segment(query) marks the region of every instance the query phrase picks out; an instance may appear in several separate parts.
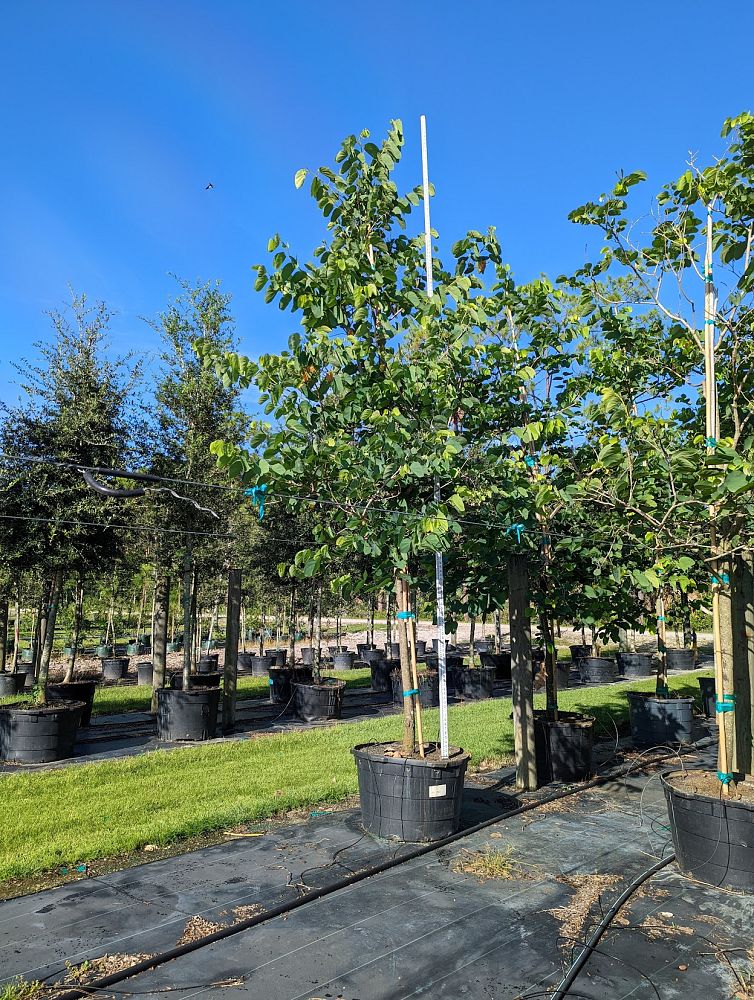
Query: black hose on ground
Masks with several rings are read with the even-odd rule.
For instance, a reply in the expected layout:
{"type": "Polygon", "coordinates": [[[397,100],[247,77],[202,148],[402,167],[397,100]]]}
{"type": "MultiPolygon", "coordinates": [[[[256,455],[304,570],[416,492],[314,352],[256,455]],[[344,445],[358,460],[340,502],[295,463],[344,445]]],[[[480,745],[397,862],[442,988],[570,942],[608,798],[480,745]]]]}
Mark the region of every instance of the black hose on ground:
{"type": "Polygon", "coordinates": [[[675,860],[675,854],[673,853],[646,870],[625,889],[605,914],[577,958],[569,969],[552,995],[550,1000],[563,1000],[567,995],[571,987],[595,950],[599,942],[608,929],[620,910],[630,898],[646,881],[675,860]]]}
{"type": "MultiPolygon", "coordinates": [[[[209,945],[247,930],[379,874],[440,849],[501,822],[550,803],[607,783],[630,772],[633,764],[591,779],[573,787],[564,789],[491,818],[442,839],[413,849],[398,858],[391,859],[335,881],[327,886],[314,889],[295,899],[270,908],[257,915],[220,929],[210,934],[157,954],[125,969],[89,983],[84,987],[61,992],[57,1000],[80,1000],[102,990],[209,945]]],[[[658,755],[651,760],[641,761],[644,767],[677,755],[677,751],[672,750],[658,755]]],[[[700,749],[712,743],[713,739],[708,737],[691,746],[700,749]]],[[[669,863],[673,858],[662,861],[661,866],[669,863]]]]}

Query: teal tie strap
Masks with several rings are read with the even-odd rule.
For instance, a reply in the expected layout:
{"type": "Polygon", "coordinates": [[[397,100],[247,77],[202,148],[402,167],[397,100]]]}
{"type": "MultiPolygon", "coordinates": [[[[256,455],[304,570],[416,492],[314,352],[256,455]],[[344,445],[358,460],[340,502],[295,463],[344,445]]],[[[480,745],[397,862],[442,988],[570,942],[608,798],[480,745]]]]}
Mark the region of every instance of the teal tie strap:
{"type": "Polygon", "coordinates": [[[521,535],[526,529],[524,524],[520,523],[514,523],[507,528],[505,532],[505,536],[507,536],[514,531],[516,534],[516,539],[519,544],[521,541],[521,535]]]}
{"type": "Polygon", "coordinates": [[[714,436],[709,436],[705,438],[705,446],[709,448],[715,448],[717,444],[717,440],[714,436]]]}
{"type": "Polygon", "coordinates": [[[722,714],[735,711],[736,703],[736,694],[725,694],[722,701],[716,701],[716,712],[722,714]]]}
{"type": "Polygon", "coordinates": [[[733,774],[729,772],[724,772],[718,771],[717,774],[719,781],[724,785],[729,785],[733,778],[733,774]]]}
{"type": "Polygon", "coordinates": [[[408,690],[404,690],[403,692],[403,696],[404,698],[419,694],[419,690],[417,689],[412,689],[408,690]]]}
{"type": "Polygon", "coordinates": [[[407,620],[415,618],[415,613],[408,611],[401,611],[396,613],[396,618],[402,620],[407,620]]]}
{"type": "Polygon", "coordinates": [[[260,522],[264,518],[265,498],[267,487],[266,483],[262,485],[250,488],[244,491],[244,494],[250,498],[253,504],[257,505],[259,509],[259,518],[260,522]]]}

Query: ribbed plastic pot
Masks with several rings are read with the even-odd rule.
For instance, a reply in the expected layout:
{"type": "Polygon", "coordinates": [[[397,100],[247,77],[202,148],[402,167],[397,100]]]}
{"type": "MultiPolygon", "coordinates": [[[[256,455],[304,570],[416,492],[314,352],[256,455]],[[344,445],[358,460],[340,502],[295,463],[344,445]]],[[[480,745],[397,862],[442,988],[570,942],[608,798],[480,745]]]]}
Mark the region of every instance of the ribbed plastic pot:
{"type": "Polygon", "coordinates": [[[291,700],[292,694],[292,685],[293,669],[286,667],[280,667],[272,666],[269,671],[269,681],[270,699],[275,703],[282,704],[286,704],[291,700]]]}
{"type": "Polygon", "coordinates": [[[668,669],[683,670],[693,670],[695,666],[694,652],[693,649],[687,649],[667,649],[666,655],[667,657],[667,665],[668,669]]]}
{"type": "Polygon", "coordinates": [[[348,651],[348,647],[344,645],[329,645],[328,650],[330,656],[334,656],[335,654],[348,651]]]}
{"type": "Polygon", "coordinates": [[[457,832],[460,826],[464,781],[469,755],[459,748],[450,748],[448,759],[405,758],[387,755],[385,751],[394,748],[396,744],[363,744],[352,749],[357,767],[363,826],[367,832],[382,838],[411,842],[433,842],[457,832]]]}
{"type": "Polygon", "coordinates": [[[129,657],[117,657],[113,658],[102,658],[103,679],[107,681],[116,681],[125,677],[127,673],[129,662],[129,657]]]}
{"type": "Polygon", "coordinates": [[[112,658],[114,654],[114,647],[105,645],[99,645],[96,649],[96,656],[102,659],[112,658]]]}
{"type": "Polygon", "coordinates": [[[79,725],[87,728],[90,724],[96,687],[96,681],[74,681],[48,684],[46,688],[48,702],[79,702],[83,704],[79,725]]]}
{"type": "Polygon", "coordinates": [[[587,656],[591,656],[593,652],[593,647],[591,644],[587,645],[583,644],[577,644],[569,646],[572,660],[575,662],[587,656]]]}
{"type": "Polygon", "coordinates": [[[495,678],[499,680],[511,680],[511,653],[508,651],[502,651],[498,654],[490,653],[482,653],[480,656],[482,667],[495,669],[495,678]]]}
{"type": "MultiPolygon", "coordinates": [[[[435,707],[439,706],[439,675],[434,671],[424,671],[418,674],[418,684],[420,704],[424,708],[435,707]]],[[[390,674],[393,702],[398,705],[402,705],[404,700],[402,678],[400,671],[394,671],[390,674]]]]}
{"type": "Polygon", "coordinates": [[[187,690],[166,689],[157,689],[157,730],[159,739],[169,741],[201,741],[215,738],[219,700],[221,693],[219,687],[187,690]]]}
{"type": "Polygon", "coordinates": [[[591,775],[594,734],[594,717],[561,711],[557,722],[548,720],[544,711],[536,710],[534,714],[535,749],[538,785],[553,782],[568,782],[583,781],[591,775]]]}
{"type": "Polygon", "coordinates": [[[309,647],[301,647],[300,651],[301,655],[302,663],[306,665],[313,665],[313,656],[314,652],[313,648],[309,647]]]}
{"type": "Polygon", "coordinates": [[[458,677],[462,686],[461,692],[465,698],[472,700],[482,700],[493,696],[494,691],[495,669],[484,667],[479,669],[475,668],[460,671],[458,677]]]}
{"type": "Polygon", "coordinates": [[[352,652],[345,651],[347,652],[338,652],[333,655],[333,670],[350,670],[353,666],[353,662],[356,655],[352,652]]]}
{"type": "Polygon", "coordinates": [[[371,688],[373,692],[380,693],[392,693],[392,682],[391,677],[392,667],[385,659],[380,659],[370,663],[371,677],[371,688]]]}
{"type": "Polygon", "coordinates": [[[15,695],[21,693],[24,689],[26,677],[25,673],[0,673],[0,697],[5,697],[15,695]]]}
{"type": "Polygon", "coordinates": [[[237,659],[237,668],[239,673],[250,673],[252,669],[253,654],[239,652],[237,659]]]}
{"type": "Polygon", "coordinates": [[[144,685],[151,686],[153,682],[153,664],[150,662],[146,662],[137,664],[137,681],[138,685],[144,685]]]}
{"type": "Polygon", "coordinates": [[[294,684],[294,703],[296,715],[303,721],[310,722],[341,718],[343,693],[345,682],[333,679],[328,679],[319,684],[294,684]]]}
{"type": "Polygon", "coordinates": [[[288,649],[276,649],[269,652],[269,654],[273,659],[273,665],[277,667],[285,667],[287,664],[288,649]]]}
{"type": "Polygon", "coordinates": [[[611,683],[618,680],[618,669],[616,661],[611,658],[588,656],[578,660],[578,667],[583,683],[602,684],[611,683]]]}
{"type": "Polygon", "coordinates": [[[270,668],[274,665],[274,660],[272,656],[266,655],[261,656],[252,656],[252,674],[255,676],[268,676],[270,668]]]}
{"type": "Polygon", "coordinates": [[[415,642],[416,652],[417,656],[425,656],[427,651],[427,641],[425,640],[416,639],[415,642]]]}
{"type": "Polygon", "coordinates": [[[385,660],[385,655],[381,650],[373,649],[365,649],[362,655],[362,658],[364,662],[370,665],[375,664],[379,664],[385,660]]]}
{"type": "Polygon", "coordinates": [[[169,642],[166,646],[166,651],[169,653],[173,653],[180,652],[182,648],[182,644],[178,642],[169,642]]]}
{"type": "Polygon", "coordinates": [[[126,653],[130,656],[140,655],[139,643],[128,643],[126,647],[126,653]]]}
{"type": "Polygon", "coordinates": [[[400,659],[400,642],[392,642],[391,644],[385,643],[384,647],[386,656],[393,659],[400,659]]]}
{"type": "Polygon", "coordinates": [[[700,688],[702,706],[704,714],[706,718],[716,718],[716,697],[715,678],[709,678],[699,677],[698,681],[700,688]]]}
{"type": "Polygon", "coordinates": [[[197,664],[197,671],[200,673],[207,673],[216,671],[219,666],[219,654],[208,653],[200,657],[197,664]]]}
{"type": "Polygon", "coordinates": [[[463,687],[463,673],[465,669],[462,656],[454,655],[446,655],[447,684],[449,692],[462,693],[463,687]]]}
{"type": "Polygon", "coordinates": [[[682,743],[691,742],[692,734],[694,698],[689,697],[667,698],[659,698],[651,693],[626,691],[629,704],[629,711],[631,734],[634,745],[638,747],[649,747],[667,743],[682,743]]]}
{"type": "Polygon", "coordinates": [[[754,804],[746,800],[705,795],[683,788],[684,783],[693,778],[694,771],[665,773],[663,782],[677,864],[682,872],[696,879],[719,887],[754,893],[754,804]]]}
{"type": "Polygon", "coordinates": [[[653,669],[653,658],[652,654],[625,652],[619,652],[617,655],[618,666],[621,674],[627,678],[632,679],[651,676],[653,669]]]}
{"type": "Polygon", "coordinates": [[[364,643],[357,643],[357,658],[363,661],[365,660],[364,653],[367,651],[374,650],[375,648],[374,644],[364,643]]]}
{"type": "Polygon", "coordinates": [[[45,707],[21,709],[12,707],[0,708],[0,759],[29,764],[46,763],[71,757],[84,705],[81,701],[45,707]]]}

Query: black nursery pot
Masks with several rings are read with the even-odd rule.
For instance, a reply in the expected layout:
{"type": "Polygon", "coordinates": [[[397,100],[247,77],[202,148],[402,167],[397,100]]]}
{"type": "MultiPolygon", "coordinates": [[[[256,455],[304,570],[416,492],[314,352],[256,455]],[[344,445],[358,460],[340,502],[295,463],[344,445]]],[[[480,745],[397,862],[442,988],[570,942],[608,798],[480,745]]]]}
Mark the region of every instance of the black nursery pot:
{"type": "Polygon", "coordinates": [[[83,704],[79,725],[87,728],[90,724],[96,687],[96,681],[74,681],[48,684],[46,688],[48,701],[53,702],[79,702],[83,704]]]}
{"type": "Polygon", "coordinates": [[[252,654],[238,652],[237,661],[238,673],[246,673],[251,672],[253,656],[252,654]]]}
{"type": "Polygon", "coordinates": [[[385,660],[385,655],[381,650],[365,648],[361,657],[364,662],[370,665],[373,664],[378,664],[385,660]]]}
{"type": "Polygon", "coordinates": [[[116,681],[125,677],[127,673],[129,662],[129,657],[116,657],[112,658],[102,658],[103,679],[107,681],[116,681]]]}
{"type": "Polygon", "coordinates": [[[668,773],[662,776],[677,864],[681,871],[695,879],[720,887],[754,893],[754,803],[741,799],[707,795],[683,788],[684,784],[694,776],[694,771],[668,773]]]}
{"type": "Polygon", "coordinates": [[[387,755],[384,751],[394,748],[396,744],[363,744],[352,749],[357,765],[363,827],[368,832],[379,837],[410,842],[432,842],[451,835],[459,830],[464,781],[469,755],[459,748],[450,748],[448,759],[405,758],[387,755]]]}
{"type": "Polygon", "coordinates": [[[294,672],[292,668],[284,667],[271,667],[269,671],[269,680],[270,700],[275,703],[282,704],[286,704],[291,700],[292,694],[292,681],[294,672]]]}
{"type": "Polygon", "coordinates": [[[502,651],[498,654],[490,653],[481,653],[481,663],[483,667],[492,667],[495,671],[495,678],[499,680],[511,680],[511,651],[502,651]]]}
{"type": "Polygon", "coordinates": [[[538,783],[583,781],[592,773],[592,756],[594,736],[594,717],[559,711],[557,722],[548,720],[545,711],[536,710],[534,714],[535,751],[538,783]]]}
{"type": "Polygon", "coordinates": [[[653,654],[624,652],[619,652],[617,655],[618,665],[621,673],[625,678],[633,679],[647,677],[651,676],[653,669],[653,654]]]}
{"type": "Polygon", "coordinates": [[[385,642],[385,655],[389,658],[396,659],[400,658],[400,642],[392,642],[389,644],[385,642]]]}
{"type": "MultiPolygon", "coordinates": [[[[439,675],[434,671],[428,671],[418,674],[419,695],[420,703],[423,708],[439,706],[439,675]]],[[[403,693],[402,676],[400,671],[394,671],[390,674],[393,699],[394,704],[402,705],[404,698],[403,693]]]]}
{"type": "Polygon", "coordinates": [[[138,685],[144,685],[151,686],[153,682],[153,665],[151,662],[137,663],[137,681],[138,685]]]}
{"type": "Polygon", "coordinates": [[[571,657],[573,662],[577,662],[585,657],[592,656],[593,650],[593,645],[577,644],[569,646],[571,657]]]}
{"type": "Polygon", "coordinates": [[[219,663],[219,654],[213,654],[209,653],[200,657],[197,664],[197,671],[200,673],[210,673],[218,670],[219,663]]]}
{"type": "Polygon", "coordinates": [[[157,730],[159,739],[169,741],[201,741],[211,739],[215,737],[220,693],[219,687],[212,687],[187,691],[163,688],[157,690],[157,730]]]}
{"type": "Polygon", "coordinates": [[[618,669],[616,661],[610,658],[587,656],[578,661],[578,667],[583,683],[601,684],[612,683],[618,680],[618,669]]]}
{"type": "Polygon", "coordinates": [[[309,666],[313,664],[313,657],[314,651],[312,647],[301,647],[300,650],[301,655],[302,663],[309,666]]]}
{"type": "Polygon", "coordinates": [[[77,701],[43,707],[21,709],[11,706],[0,708],[0,759],[29,764],[46,763],[67,758],[72,755],[77,731],[85,704],[77,701]]]}
{"type": "Polygon", "coordinates": [[[4,697],[19,694],[24,690],[26,679],[26,673],[0,673],[0,697],[4,697]]]}
{"type": "Polygon", "coordinates": [[[386,660],[381,659],[370,662],[371,676],[371,687],[373,692],[380,693],[391,693],[393,689],[391,677],[392,667],[386,660]]]}
{"type": "Polygon", "coordinates": [[[274,649],[269,654],[273,660],[273,666],[280,667],[285,667],[287,663],[288,649],[274,649]]]}
{"type": "Polygon", "coordinates": [[[668,669],[683,670],[693,670],[695,665],[694,649],[666,649],[667,665],[668,669]]]}
{"type": "Polygon", "coordinates": [[[716,718],[716,697],[715,678],[711,678],[699,677],[698,682],[700,687],[702,706],[706,718],[716,718]]]}
{"type": "Polygon", "coordinates": [[[270,668],[274,665],[274,657],[267,655],[261,656],[252,656],[252,674],[255,676],[268,676],[270,668]]]}
{"type": "Polygon", "coordinates": [[[302,721],[310,722],[341,718],[343,693],[346,682],[328,678],[319,684],[294,684],[294,703],[296,714],[302,721]]]}
{"type": "Polygon", "coordinates": [[[628,697],[631,734],[634,745],[638,747],[649,747],[667,743],[687,743],[692,741],[693,709],[694,699],[690,697],[659,698],[651,693],[626,691],[628,697]]]}
{"type": "Polygon", "coordinates": [[[415,642],[416,652],[417,656],[424,656],[426,653],[427,641],[418,639],[415,642]]]}
{"type": "Polygon", "coordinates": [[[309,684],[313,683],[313,668],[310,666],[301,666],[300,665],[293,667],[292,683],[309,684]]]}
{"type": "Polygon", "coordinates": [[[457,678],[462,686],[461,691],[464,697],[473,700],[480,700],[492,697],[494,692],[495,669],[484,667],[480,669],[469,669],[458,672],[457,678]]]}

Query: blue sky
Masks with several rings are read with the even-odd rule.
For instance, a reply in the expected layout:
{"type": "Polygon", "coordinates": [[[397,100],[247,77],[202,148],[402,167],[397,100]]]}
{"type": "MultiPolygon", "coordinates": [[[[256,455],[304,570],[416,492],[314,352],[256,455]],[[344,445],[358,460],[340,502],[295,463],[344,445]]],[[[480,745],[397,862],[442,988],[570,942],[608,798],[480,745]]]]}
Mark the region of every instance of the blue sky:
{"type": "Polygon", "coordinates": [[[63,305],[69,285],[112,306],[114,348],[155,355],[155,335],[141,318],[158,312],[176,290],[170,273],[186,278],[221,279],[233,302],[242,348],[252,354],[281,348],[296,322],[253,292],[251,265],[265,258],[268,237],[278,230],[304,258],[322,235],[313,201],[292,184],[296,169],[330,163],[342,137],[367,126],[379,138],[392,117],[403,118],[407,143],[399,178],[408,188],[420,180],[418,115],[428,115],[434,225],[446,246],[468,229],[496,225],[507,257],[520,279],[576,268],[584,256],[586,232],[565,219],[569,210],[608,187],[619,169],[645,169],[650,182],[638,197],[638,211],[649,209],[651,192],[683,170],[689,149],[707,160],[722,148],[718,133],[724,118],[752,106],[751,73],[742,45],[754,35],[754,4],[733,0],[713,8],[694,0],[550,2],[388,0],[371,4],[340,0],[275,4],[237,0],[5,0],[0,37],[2,155],[0,159],[0,399],[14,399],[12,360],[33,355],[33,342],[49,335],[45,310],[63,305]]]}

